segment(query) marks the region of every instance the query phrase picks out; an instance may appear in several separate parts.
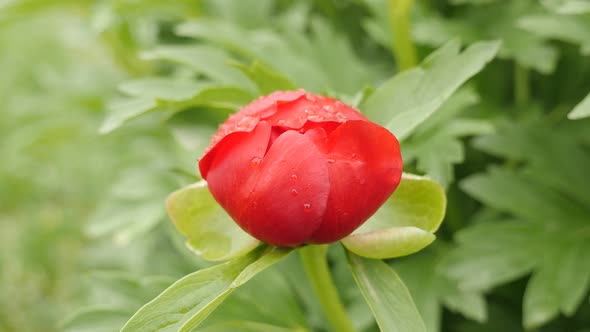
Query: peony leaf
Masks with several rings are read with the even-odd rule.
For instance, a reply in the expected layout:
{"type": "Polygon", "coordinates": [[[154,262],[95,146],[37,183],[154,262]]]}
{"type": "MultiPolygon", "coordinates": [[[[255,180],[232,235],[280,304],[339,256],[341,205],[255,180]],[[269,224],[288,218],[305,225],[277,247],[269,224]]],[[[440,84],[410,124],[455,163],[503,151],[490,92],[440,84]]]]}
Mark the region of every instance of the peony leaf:
{"type": "Polygon", "coordinates": [[[234,63],[233,66],[239,69],[255,83],[261,95],[269,94],[277,90],[296,90],[297,86],[286,77],[280,73],[275,71],[262,63],[258,61],[256,61],[249,66],[241,63],[234,63]]]}
{"type": "Polygon", "coordinates": [[[531,14],[523,17],[517,21],[517,26],[532,33],[544,38],[549,38],[580,45],[580,50],[583,55],[588,55],[590,52],[590,24],[586,18],[582,15],[537,14],[531,14]]]}
{"type": "Polygon", "coordinates": [[[581,14],[590,13],[590,3],[586,0],[542,0],[541,3],[550,10],[556,12],[554,13],[569,15],[581,14]]]}
{"type": "Polygon", "coordinates": [[[360,256],[383,259],[402,256],[417,252],[425,247],[433,241],[435,237],[432,233],[436,231],[440,225],[445,214],[446,204],[446,198],[443,188],[437,183],[425,177],[404,173],[398,188],[385,204],[364,224],[351,235],[342,240],[343,244],[351,251],[360,256]]]}
{"type": "Polygon", "coordinates": [[[163,111],[174,112],[197,106],[234,109],[250,101],[253,97],[250,92],[238,87],[213,85],[209,83],[195,83],[188,81],[152,78],[135,80],[124,83],[120,86],[121,92],[130,96],[114,102],[109,105],[109,111],[99,130],[100,134],[107,134],[117,129],[126,123],[136,118],[153,111],[163,111]]]}
{"type": "Polygon", "coordinates": [[[176,79],[154,78],[143,78],[141,79],[127,81],[119,85],[119,90],[128,96],[150,98],[165,101],[183,101],[191,98],[200,92],[206,84],[201,83],[188,79],[176,79]]]}
{"type": "Polygon", "coordinates": [[[403,332],[407,331],[418,332],[426,332],[426,328],[408,290],[396,272],[383,261],[366,259],[347,252],[348,261],[354,278],[376,319],[378,325],[381,331],[396,332],[403,332]]]}
{"type": "Polygon", "coordinates": [[[70,318],[61,326],[60,330],[64,332],[108,332],[117,331],[126,321],[129,317],[130,313],[120,309],[102,308],[93,308],[91,309],[87,309],[76,312],[74,317],[70,318]]]}
{"type": "Polygon", "coordinates": [[[179,190],[170,195],[167,202],[167,208],[170,217],[180,232],[189,238],[187,244],[191,250],[204,259],[212,261],[226,260],[243,255],[254,249],[260,243],[241,229],[237,225],[215,200],[207,188],[206,183],[202,181],[179,190]]]}
{"type": "Polygon", "coordinates": [[[483,69],[484,65],[493,59],[500,47],[500,41],[479,42],[472,45],[460,52],[460,44],[457,40],[453,40],[441,47],[424,60],[421,66],[404,72],[395,76],[383,84],[361,105],[361,109],[372,120],[384,126],[402,140],[409,136],[415,128],[433,114],[463,83],[483,69]]]}
{"type": "Polygon", "coordinates": [[[577,104],[573,110],[567,115],[569,119],[574,120],[582,119],[583,118],[590,117],[590,94],[588,94],[581,102],[577,104]]]}
{"type": "Polygon", "coordinates": [[[258,273],[275,263],[290,253],[291,249],[284,249],[273,247],[261,255],[259,251],[213,267],[192,273],[179,280],[142,308],[126,323],[121,332],[148,331],[171,331],[186,332],[191,331],[197,326],[223,302],[236,288],[242,285],[258,273]]]}
{"type": "MultiPolygon", "coordinates": [[[[197,21],[188,21],[175,28],[178,35],[184,37],[189,37],[207,41],[232,51],[249,61],[259,61],[269,68],[287,78],[298,86],[313,91],[323,91],[329,86],[332,90],[348,94],[352,94],[361,89],[367,83],[381,78],[382,69],[377,65],[371,62],[361,61],[354,49],[358,46],[354,45],[329,23],[317,16],[309,20],[302,20],[309,33],[303,33],[293,30],[293,24],[280,33],[275,29],[264,28],[252,30],[245,29],[236,24],[235,19],[210,19],[202,18],[197,21]]],[[[291,6],[290,15],[309,17],[305,6],[291,6]]],[[[280,25],[288,21],[280,20],[276,23],[280,25]]]]}
{"type": "Polygon", "coordinates": [[[145,51],[140,54],[141,58],[147,60],[152,60],[169,61],[183,65],[219,84],[223,84],[241,87],[249,91],[254,88],[247,78],[236,69],[231,67],[228,63],[235,60],[224,50],[206,45],[192,45],[161,45],[149,51],[145,51]]]}
{"type": "Polygon", "coordinates": [[[109,106],[109,113],[99,128],[99,133],[106,134],[111,132],[120,127],[125,123],[157,107],[157,103],[155,100],[147,98],[134,98],[132,99],[125,99],[110,103],[109,106]]]}

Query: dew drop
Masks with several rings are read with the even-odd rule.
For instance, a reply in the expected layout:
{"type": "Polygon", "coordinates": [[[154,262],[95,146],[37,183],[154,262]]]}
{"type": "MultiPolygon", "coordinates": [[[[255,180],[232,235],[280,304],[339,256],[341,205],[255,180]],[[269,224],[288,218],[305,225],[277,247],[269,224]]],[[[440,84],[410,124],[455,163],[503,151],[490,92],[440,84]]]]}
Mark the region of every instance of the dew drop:
{"type": "Polygon", "coordinates": [[[343,113],[339,112],[336,115],[336,117],[338,121],[342,121],[343,122],[347,120],[347,118],[343,113]]]}
{"type": "Polygon", "coordinates": [[[292,196],[296,196],[298,195],[298,191],[296,189],[292,189],[290,192],[290,193],[292,196]]]}
{"type": "Polygon", "coordinates": [[[306,118],[308,118],[308,120],[315,122],[321,122],[325,120],[324,116],[316,114],[314,115],[310,115],[306,118]]]}
{"type": "Polygon", "coordinates": [[[254,169],[258,168],[259,167],[261,162],[261,158],[255,157],[253,158],[252,158],[250,162],[250,166],[254,169]]]}
{"type": "Polygon", "coordinates": [[[284,126],[286,123],[286,121],[284,120],[279,120],[277,123],[278,126],[284,126]]]}
{"type": "Polygon", "coordinates": [[[236,128],[242,130],[251,128],[256,125],[257,119],[253,117],[249,116],[246,116],[238,121],[236,125],[236,128]]]}
{"type": "Polygon", "coordinates": [[[292,174],[291,176],[291,180],[293,181],[297,181],[298,180],[298,176],[296,174],[292,174]]]}
{"type": "Polygon", "coordinates": [[[311,211],[311,204],[309,203],[304,203],[303,206],[304,211],[307,212],[311,211]]]}
{"type": "Polygon", "coordinates": [[[330,163],[335,163],[335,160],[333,159],[327,159],[327,162],[330,163]]]}
{"type": "Polygon", "coordinates": [[[334,111],[332,106],[330,105],[324,105],[322,108],[326,111],[330,113],[332,113],[334,111]]]}

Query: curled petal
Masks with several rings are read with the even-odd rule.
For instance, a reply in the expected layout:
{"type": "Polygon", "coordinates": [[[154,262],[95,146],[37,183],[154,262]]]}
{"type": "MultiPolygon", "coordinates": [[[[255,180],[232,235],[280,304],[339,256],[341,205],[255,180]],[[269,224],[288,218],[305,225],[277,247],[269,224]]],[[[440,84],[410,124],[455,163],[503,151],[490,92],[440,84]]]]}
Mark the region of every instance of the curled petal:
{"type": "Polygon", "coordinates": [[[327,156],[330,184],[330,194],[328,200],[328,206],[321,226],[312,236],[309,242],[314,243],[329,243],[345,237],[357,228],[373,214],[393,192],[400,182],[402,171],[402,162],[398,140],[386,129],[370,122],[357,120],[344,123],[332,132],[327,139],[327,156]]]}
{"type": "Polygon", "coordinates": [[[207,180],[211,192],[215,198],[233,218],[241,213],[243,199],[248,196],[251,189],[248,186],[256,170],[252,165],[260,162],[265,155],[271,132],[271,127],[268,123],[263,121],[252,131],[235,133],[226,137],[200,161],[199,165],[202,176],[207,180]]]}
{"type": "Polygon", "coordinates": [[[296,246],[302,244],[319,226],[325,211],[329,192],[328,170],[325,157],[307,136],[294,131],[285,132],[278,137],[266,153],[271,134],[271,126],[264,120],[252,132],[235,133],[223,139],[207,157],[201,160],[201,171],[208,181],[211,193],[242,229],[264,242],[279,246],[296,246]]]}
{"type": "Polygon", "coordinates": [[[324,156],[315,146],[309,138],[295,131],[287,131],[277,138],[260,165],[253,180],[254,184],[248,199],[243,202],[248,208],[241,209],[242,213],[235,219],[244,230],[261,240],[274,245],[291,247],[300,245],[306,241],[320,226],[325,211],[330,189],[327,164],[324,156]]]}
{"type": "Polygon", "coordinates": [[[268,121],[274,126],[279,126],[288,129],[299,129],[307,125],[305,123],[312,123],[311,127],[315,127],[313,123],[323,126],[324,124],[329,123],[339,124],[351,120],[366,120],[366,118],[357,110],[334,99],[321,96],[314,96],[307,94],[305,98],[299,98],[290,102],[287,102],[279,106],[277,112],[267,117],[262,118],[268,121]]]}
{"type": "Polygon", "coordinates": [[[250,132],[255,128],[260,120],[268,117],[276,113],[279,105],[291,102],[303,97],[305,93],[302,89],[295,91],[278,91],[266,97],[262,97],[243,108],[238,112],[234,114],[222,124],[212,138],[209,146],[204,153],[205,155],[211,150],[225,137],[233,133],[240,132],[250,132]]]}

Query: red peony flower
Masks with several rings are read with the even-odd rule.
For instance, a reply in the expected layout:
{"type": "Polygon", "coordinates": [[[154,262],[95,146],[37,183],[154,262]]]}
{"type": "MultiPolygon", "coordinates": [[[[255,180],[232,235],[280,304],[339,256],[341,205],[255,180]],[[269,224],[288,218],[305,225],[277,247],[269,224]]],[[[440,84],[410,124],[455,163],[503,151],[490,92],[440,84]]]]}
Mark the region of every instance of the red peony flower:
{"type": "Polygon", "coordinates": [[[243,230],[262,241],[277,246],[293,247],[308,243],[330,243],[347,236],[362,224],[379,208],[398,186],[402,172],[402,160],[398,141],[388,130],[370,121],[355,109],[335,99],[315,95],[300,90],[286,92],[278,91],[255,101],[230,117],[217,131],[199,163],[201,173],[214,197],[243,230]]]}

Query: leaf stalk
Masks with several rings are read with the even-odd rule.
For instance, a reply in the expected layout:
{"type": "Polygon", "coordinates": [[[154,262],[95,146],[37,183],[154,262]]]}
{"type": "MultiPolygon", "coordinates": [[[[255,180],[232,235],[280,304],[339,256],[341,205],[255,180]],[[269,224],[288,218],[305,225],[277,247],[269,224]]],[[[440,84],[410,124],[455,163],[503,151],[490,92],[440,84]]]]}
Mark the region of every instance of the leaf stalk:
{"type": "Polygon", "coordinates": [[[328,319],[332,325],[335,331],[344,332],[354,332],[356,331],[349,316],[346,311],[344,306],[339,297],[332,278],[330,274],[327,262],[327,253],[328,245],[310,245],[300,249],[299,252],[303,263],[304,269],[308,277],[324,311],[328,319]]]}
{"type": "Polygon", "coordinates": [[[402,71],[416,66],[418,62],[416,52],[416,48],[411,35],[411,24],[410,20],[411,10],[415,0],[388,0],[388,9],[392,40],[392,51],[398,65],[399,71],[402,71]]]}

